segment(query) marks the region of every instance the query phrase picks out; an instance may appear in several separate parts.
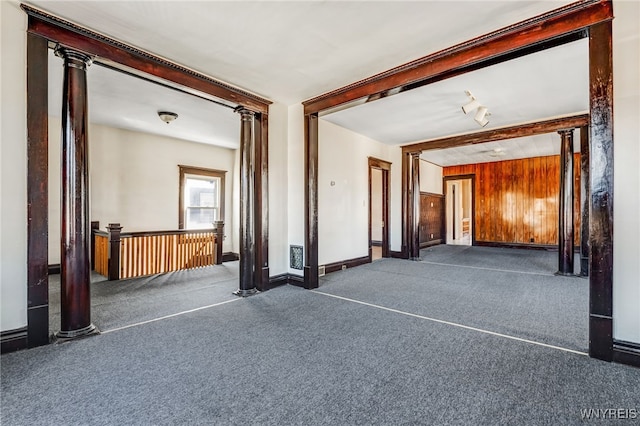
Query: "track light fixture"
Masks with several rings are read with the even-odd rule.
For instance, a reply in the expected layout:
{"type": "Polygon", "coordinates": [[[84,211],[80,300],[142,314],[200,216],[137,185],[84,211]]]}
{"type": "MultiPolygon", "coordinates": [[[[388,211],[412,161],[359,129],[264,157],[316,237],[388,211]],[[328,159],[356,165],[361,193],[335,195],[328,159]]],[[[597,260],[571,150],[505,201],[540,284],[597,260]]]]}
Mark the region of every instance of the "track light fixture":
{"type": "Polygon", "coordinates": [[[484,106],[480,106],[477,110],[474,119],[481,127],[485,127],[488,123],[489,121],[487,117],[490,115],[487,108],[484,106]]]}
{"type": "Polygon", "coordinates": [[[467,114],[480,106],[480,103],[476,99],[469,91],[465,91],[465,92],[470,99],[470,102],[461,107],[463,108],[462,109],[465,114],[467,114]]]}
{"type": "Polygon", "coordinates": [[[463,113],[467,114],[472,111],[477,109],[474,119],[481,127],[485,127],[489,122],[488,118],[490,114],[487,107],[483,106],[471,93],[468,89],[465,93],[470,100],[469,102],[462,107],[463,113]]]}

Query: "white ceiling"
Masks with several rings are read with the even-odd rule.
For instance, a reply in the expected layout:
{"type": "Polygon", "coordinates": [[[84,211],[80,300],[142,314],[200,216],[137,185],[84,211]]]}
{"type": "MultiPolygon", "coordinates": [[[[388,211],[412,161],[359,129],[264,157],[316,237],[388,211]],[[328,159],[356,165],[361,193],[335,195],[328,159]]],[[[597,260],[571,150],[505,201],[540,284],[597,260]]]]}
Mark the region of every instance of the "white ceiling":
{"type": "MultiPolygon", "coordinates": [[[[461,42],[561,6],[572,1],[365,1],[226,2],[222,1],[40,1],[28,3],[74,22],[277,102],[293,104],[461,42]]],[[[586,62],[585,41],[561,48],[564,52],[546,52],[457,77],[324,117],[385,143],[398,144],[480,130],[471,117],[459,112],[466,99],[463,91],[469,88],[492,112],[490,127],[494,127],[585,110],[587,90],[577,90],[585,83],[586,62]],[[531,102],[518,103],[523,97],[531,102]]],[[[100,67],[92,64],[89,73],[90,119],[94,122],[234,148],[239,138],[239,118],[230,110],[213,103],[100,67]],[[179,119],[169,125],[161,122],[156,114],[162,108],[180,114],[179,119]]],[[[60,108],[61,61],[52,56],[58,75],[52,75],[50,113],[57,114],[60,108]]]]}

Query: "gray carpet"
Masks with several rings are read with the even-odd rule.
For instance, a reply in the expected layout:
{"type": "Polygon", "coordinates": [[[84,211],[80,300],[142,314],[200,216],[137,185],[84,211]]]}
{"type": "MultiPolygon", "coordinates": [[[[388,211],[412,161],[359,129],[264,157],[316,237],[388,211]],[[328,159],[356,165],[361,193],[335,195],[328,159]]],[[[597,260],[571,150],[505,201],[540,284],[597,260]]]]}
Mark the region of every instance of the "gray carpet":
{"type": "MultiPolygon", "coordinates": [[[[602,423],[581,420],[581,409],[640,409],[640,369],[593,360],[585,356],[439,323],[319,294],[340,291],[341,284],[354,292],[363,275],[367,284],[378,275],[391,276],[385,269],[402,271],[389,293],[415,299],[414,267],[428,267],[428,275],[447,275],[441,271],[430,272],[433,265],[395,260],[386,260],[325,276],[318,292],[285,286],[247,298],[177,316],[76,341],[3,355],[0,360],[2,384],[1,411],[2,425],[172,425],[177,424],[254,425],[358,425],[367,424],[502,425],[524,424],[551,425],[602,423]],[[403,293],[405,276],[410,290],[403,293]]],[[[409,308],[418,307],[390,296],[384,301],[409,308]]],[[[580,283],[584,280],[564,278],[567,282],[580,283]]],[[[638,424],[633,419],[615,424],[638,424]]],[[[453,292],[462,298],[468,291],[453,292]]]]}
{"type": "Polygon", "coordinates": [[[454,246],[443,246],[421,251],[422,262],[386,259],[365,266],[332,273],[322,279],[319,291],[433,318],[448,321],[583,352],[588,351],[588,280],[584,278],[554,276],[557,265],[557,252],[454,246]]]}

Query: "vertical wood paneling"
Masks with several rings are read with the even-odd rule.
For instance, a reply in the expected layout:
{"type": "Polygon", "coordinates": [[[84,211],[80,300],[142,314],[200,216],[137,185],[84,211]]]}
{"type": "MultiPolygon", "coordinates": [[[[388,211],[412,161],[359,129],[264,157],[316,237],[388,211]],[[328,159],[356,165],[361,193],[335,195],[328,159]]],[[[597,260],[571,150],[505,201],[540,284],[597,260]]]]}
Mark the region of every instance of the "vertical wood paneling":
{"type": "MultiPolygon", "coordinates": [[[[475,203],[475,226],[474,231],[477,241],[504,243],[557,245],[558,238],[559,155],[470,165],[443,167],[443,176],[454,176],[468,174],[475,174],[476,181],[474,193],[475,203]]],[[[574,181],[575,193],[574,223],[575,229],[580,229],[580,153],[574,153],[574,181]]],[[[576,246],[580,241],[580,235],[576,232],[575,241],[576,246]]]]}
{"type": "Polygon", "coordinates": [[[420,196],[420,223],[419,230],[420,244],[438,240],[442,240],[445,238],[442,234],[442,226],[444,218],[444,196],[435,194],[421,193],[420,196]]]}

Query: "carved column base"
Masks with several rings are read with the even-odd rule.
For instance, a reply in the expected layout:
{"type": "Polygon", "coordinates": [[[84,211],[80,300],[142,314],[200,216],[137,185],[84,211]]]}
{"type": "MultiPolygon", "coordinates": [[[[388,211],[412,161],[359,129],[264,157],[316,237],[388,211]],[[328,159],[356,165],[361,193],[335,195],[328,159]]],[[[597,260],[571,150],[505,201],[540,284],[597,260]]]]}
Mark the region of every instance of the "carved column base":
{"type": "Polygon", "coordinates": [[[248,297],[254,295],[258,293],[258,290],[254,288],[252,289],[246,290],[240,289],[232,293],[235,295],[241,297],[248,297]]]}
{"type": "Polygon", "coordinates": [[[60,340],[69,340],[76,339],[84,337],[95,334],[100,334],[99,330],[95,326],[93,323],[88,326],[80,329],[67,331],[66,330],[62,330],[55,333],[55,337],[60,340]]]}

